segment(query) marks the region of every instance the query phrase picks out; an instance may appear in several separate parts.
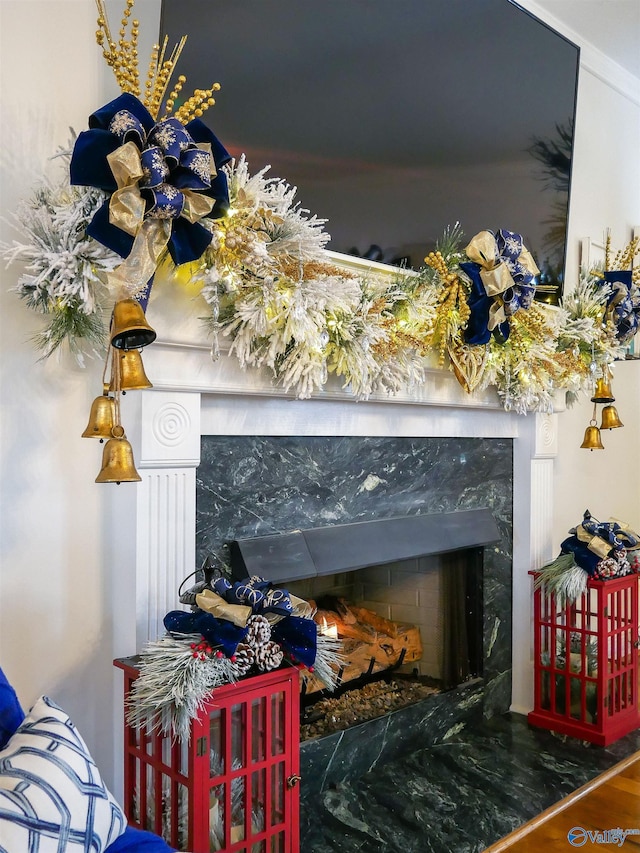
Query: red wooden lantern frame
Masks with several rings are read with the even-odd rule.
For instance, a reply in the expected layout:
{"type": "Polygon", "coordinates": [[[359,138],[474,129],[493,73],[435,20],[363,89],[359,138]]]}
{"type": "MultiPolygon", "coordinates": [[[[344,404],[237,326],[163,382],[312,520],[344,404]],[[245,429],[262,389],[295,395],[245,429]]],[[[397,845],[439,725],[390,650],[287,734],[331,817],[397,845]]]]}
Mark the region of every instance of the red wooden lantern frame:
{"type": "Polygon", "coordinates": [[[560,599],[542,586],[534,591],[534,710],[527,715],[530,724],[605,746],[640,726],[638,707],[638,575],[632,574],[624,577],[602,580],[589,579],[586,591],[572,603],[560,599]]]}
{"type": "MultiPolygon", "coordinates": [[[[130,727],[125,720],[124,763],[124,809],[131,826],[155,832],[176,848],[202,853],[214,851],[256,853],[299,853],[299,674],[296,668],[288,667],[214,689],[203,710],[192,723],[189,741],[181,744],[159,733],[150,735],[141,727],[130,727]]],[[[132,658],[113,662],[125,671],[125,701],[139,673],[132,658]]]]}

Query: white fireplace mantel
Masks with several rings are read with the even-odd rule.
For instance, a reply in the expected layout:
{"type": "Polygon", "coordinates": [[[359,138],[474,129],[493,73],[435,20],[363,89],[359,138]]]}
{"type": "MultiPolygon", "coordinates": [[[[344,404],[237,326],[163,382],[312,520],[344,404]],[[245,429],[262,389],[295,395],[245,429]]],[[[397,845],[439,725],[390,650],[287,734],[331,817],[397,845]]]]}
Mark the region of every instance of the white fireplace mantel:
{"type": "MultiPolygon", "coordinates": [[[[553,466],[557,451],[556,414],[517,415],[503,410],[493,389],[471,396],[460,388],[452,372],[428,369],[424,385],[412,392],[357,401],[336,382],[309,400],[299,400],[275,386],[265,371],[241,369],[235,357],[224,354],[213,362],[201,317],[207,312],[199,296],[172,289],[155,294],[146,315],[158,334],[156,342],[144,350],[145,369],[155,388],[142,392],[129,392],[123,401],[123,420],[142,480],[137,486],[120,486],[128,491],[113,518],[119,541],[126,544],[114,558],[128,562],[128,578],[135,577],[135,645],[138,652],[147,641],[163,635],[162,617],[178,605],[177,587],[195,567],[195,494],[201,435],[378,435],[458,437],[501,437],[514,439],[513,648],[513,710],[526,711],[532,707],[532,679],[530,621],[531,604],[529,571],[552,558],[553,466]],[[135,543],[135,571],[131,572],[131,542],[135,543]]],[[[121,630],[122,654],[131,654],[132,631],[121,630]]]]}

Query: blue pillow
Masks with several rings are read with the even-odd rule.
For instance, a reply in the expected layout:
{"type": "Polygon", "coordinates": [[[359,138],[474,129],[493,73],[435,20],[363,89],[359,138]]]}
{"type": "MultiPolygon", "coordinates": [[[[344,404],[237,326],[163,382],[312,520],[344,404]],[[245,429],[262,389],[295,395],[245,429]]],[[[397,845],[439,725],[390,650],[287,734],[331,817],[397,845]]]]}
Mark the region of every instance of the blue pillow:
{"type": "Polygon", "coordinates": [[[68,853],[101,853],[124,832],[126,825],[125,815],[104,784],[82,738],[65,712],[44,695],[36,703],[0,754],[0,849],[20,853],[30,851],[64,851],[68,853]]]}
{"type": "Polygon", "coordinates": [[[21,724],[25,717],[25,714],[20,704],[14,689],[10,684],[1,668],[0,669],[0,749],[3,749],[9,740],[21,724]]]}
{"type": "MultiPolygon", "coordinates": [[[[25,713],[21,706],[15,691],[0,667],[0,749],[1,751],[20,726],[25,718],[25,713]]],[[[162,838],[152,833],[127,826],[125,832],[106,848],[104,853],[135,853],[139,851],[143,853],[173,853],[174,848],[169,847],[162,838]]]]}
{"type": "Polygon", "coordinates": [[[104,853],[145,853],[172,853],[176,848],[169,847],[163,839],[153,833],[127,826],[125,832],[117,839],[105,849],[104,853]]]}

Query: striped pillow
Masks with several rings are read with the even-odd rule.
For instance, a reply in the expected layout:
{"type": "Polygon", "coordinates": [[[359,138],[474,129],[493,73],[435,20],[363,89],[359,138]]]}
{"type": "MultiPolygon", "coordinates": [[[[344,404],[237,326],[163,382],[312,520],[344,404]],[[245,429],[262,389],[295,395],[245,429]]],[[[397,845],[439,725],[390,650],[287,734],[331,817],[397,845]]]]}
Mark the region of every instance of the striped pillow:
{"type": "Polygon", "coordinates": [[[105,786],[83,740],[66,713],[44,695],[36,703],[4,749],[0,751],[0,851],[11,853],[100,853],[126,829],[126,819],[121,809],[105,786]]]}

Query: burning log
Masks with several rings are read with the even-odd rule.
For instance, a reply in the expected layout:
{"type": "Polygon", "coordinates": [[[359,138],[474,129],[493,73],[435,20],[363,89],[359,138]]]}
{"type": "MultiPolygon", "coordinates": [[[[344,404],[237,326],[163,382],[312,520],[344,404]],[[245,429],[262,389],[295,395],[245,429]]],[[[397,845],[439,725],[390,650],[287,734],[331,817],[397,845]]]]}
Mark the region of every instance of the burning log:
{"type": "MultiPolygon", "coordinates": [[[[314,618],[321,632],[343,640],[343,654],[345,661],[341,675],[341,682],[345,683],[367,675],[373,675],[403,663],[415,662],[422,657],[422,646],[419,628],[413,625],[406,625],[389,620],[366,608],[349,605],[342,599],[334,599],[330,603],[335,609],[324,607],[316,611],[314,618]]],[[[316,692],[320,687],[311,679],[307,684],[307,693],[316,692]]]]}
{"type": "Polygon", "coordinates": [[[384,633],[393,638],[397,638],[399,631],[399,624],[383,617],[368,609],[351,605],[349,609],[352,615],[360,622],[370,626],[380,633],[384,633]]]}
{"type": "Polygon", "coordinates": [[[376,631],[370,626],[364,623],[352,622],[350,623],[345,621],[337,614],[333,611],[323,609],[316,612],[314,619],[318,625],[320,625],[323,633],[343,639],[344,638],[353,639],[368,643],[374,641],[376,636],[376,631]]]}

